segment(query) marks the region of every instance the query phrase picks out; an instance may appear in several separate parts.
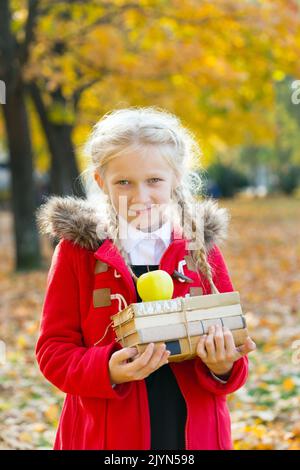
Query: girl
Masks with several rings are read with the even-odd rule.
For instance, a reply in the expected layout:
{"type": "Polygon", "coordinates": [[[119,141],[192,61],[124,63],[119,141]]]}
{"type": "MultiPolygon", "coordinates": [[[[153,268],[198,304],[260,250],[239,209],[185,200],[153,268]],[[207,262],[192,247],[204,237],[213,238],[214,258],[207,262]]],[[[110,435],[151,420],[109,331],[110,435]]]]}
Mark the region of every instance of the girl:
{"type": "Polygon", "coordinates": [[[249,337],[243,347],[235,348],[231,331],[213,327],[198,343],[196,358],[178,363],[167,363],[170,351],[150,344],[142,355],[138,355],[136,348],[124,348],[117,342],[111,324],[111,316],[131,303],[140,301],[135,284],[139,275],[148,270],[163,269],[174,277],[174,297],[234,291],[219,245],[226,235],[228,213],[211,200],[196,203],[192,190],[199,189],[199,182],[188,166],[200,153],[194,137],[174,115],[155,107],[141,108],[131,107],[106,114],[95,126],[86,146],[91,158],[86,174],[92,176],[87,186],[88,200],[52,196],[38,209],[37,218],[41,231],[58,240],[48,275],[39,336],[36,346],[36,357],[43,375],[66,395],[53,449],[104,449],[108,450],[151,449],[231,449],[230,418],[225,396],[244,385],[248,372],[248,353],[256,347],[249,337]]]}

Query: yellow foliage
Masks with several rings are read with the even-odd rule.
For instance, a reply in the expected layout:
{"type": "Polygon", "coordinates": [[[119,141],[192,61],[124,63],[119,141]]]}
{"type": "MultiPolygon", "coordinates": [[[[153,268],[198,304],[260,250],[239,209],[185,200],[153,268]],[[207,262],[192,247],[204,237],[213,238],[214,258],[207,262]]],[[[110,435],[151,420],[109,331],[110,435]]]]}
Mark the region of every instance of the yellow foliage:
{"type": "Polygon", "coordinates": [[[59,407],[55,404],[51,404],[44,412],[44,414],[46,418],[49,422],[54,424],[58,421],[59,415],[59,407]]]}
{"type": "Polygon", "coordinates": [[[274,72],[272,74],[273,79],[276,81],[282,81],[285,77],[285,73],[281,70],[274,70],[274,72]]]}
{"type": "Polygon", "coordinates": [[[291,378],[287,378],[283,381],[282,385],[283,389],[287,392],[294,390],[296,385],[293,379],[291,378]]]}
{"type": "Polygon", "coordinates": [[[21,335],[18,335],[16,343],[19,349],[23,349],[27,347],[28,345],[28,341],[26,337],[24,335],[20,334],[21,335]]]}
{"type": "Polygon", "coordinates": [[[30,443],[32,442],[32,437],[30,433],[28,432],[21,432],[18,437],[19,437],[19,438],[21,442],[30,443]]]}

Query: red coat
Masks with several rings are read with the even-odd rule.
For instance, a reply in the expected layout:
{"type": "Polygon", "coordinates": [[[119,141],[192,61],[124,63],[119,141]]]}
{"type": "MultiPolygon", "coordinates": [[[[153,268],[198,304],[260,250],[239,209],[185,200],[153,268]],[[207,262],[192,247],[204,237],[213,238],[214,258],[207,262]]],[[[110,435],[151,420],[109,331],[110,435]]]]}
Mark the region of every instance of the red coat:
{"type": "MultiPolygon", "coordinates": [[[[54,252],[48,276],[39,337],[36,346],[36,357],[43,375],[53,384],[66,394],[53,449],[100,449],[111,450],[150,449],[150,423],[148,402],[145,380],[128,382],[112,387],[109,379],[108,362],[111,354],[122,346],[116,342],[112,327],[101,342],[93,346],[102,336],[113,314],[118,312],[118,299],[112,299],[109,306],[93,307],[93,290],[108,287],[112,293],[122,294],[128,305],[137,301],[134,284],[128,269],[118,250],[108,237],[97,250],[89,249],[72,236],[75,227],[71,232],[65,232],[54,252]],[[96,260],[107,263],[108,268],[105,272],[94,273],[96,260]]],[[[185,432],[187,450],[232,449],[229,413],[225,397],[245,384],[248,372],[248,356],[235,361],[229,381],[223,384],[214,379],[206,365],[198,358],[170,364],[187,405],[187,418],[185,432]]],[[[207,257],[213,269],[213,280],[220,292],[234,291],[222,254],[214,243],[207,257]]],[[[187,253],[185,239],[173,239],[161,259],[160,268],[171,274],[187,253]]],[[[195,281],[192,285],[175,279],[173,298],[185,295],[191,286],[201,286],[205,295],[210,293],[210,286],[204,276],[199,276],[184,265],[184,273],[195,281]]]]}

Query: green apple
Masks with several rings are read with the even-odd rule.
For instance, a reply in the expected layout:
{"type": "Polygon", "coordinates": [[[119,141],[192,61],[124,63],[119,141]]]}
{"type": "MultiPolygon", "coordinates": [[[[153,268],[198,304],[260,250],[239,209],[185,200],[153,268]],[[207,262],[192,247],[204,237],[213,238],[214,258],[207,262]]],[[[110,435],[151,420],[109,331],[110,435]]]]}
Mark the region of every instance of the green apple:
{"type": "Polygon", "coordinates": [[[167,272],[163,270],[155,270],[143,274],[138,278],[137,283],[137,290],[140,296],[143,301],[168,300],[172,298],[174,287],[173,281],[171,276],[167,272]]]}

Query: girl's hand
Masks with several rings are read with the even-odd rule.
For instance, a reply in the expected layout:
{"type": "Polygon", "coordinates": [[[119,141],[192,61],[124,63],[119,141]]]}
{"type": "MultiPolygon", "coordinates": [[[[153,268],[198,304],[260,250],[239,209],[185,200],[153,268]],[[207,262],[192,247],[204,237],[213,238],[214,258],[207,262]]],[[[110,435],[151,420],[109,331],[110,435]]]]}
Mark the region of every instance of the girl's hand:
{"type": "Polygon", "coordinates": [[[229,374],[235,361],[253,351],[256,349],[256,344],[248,337],[244,345],[237,348],[235,346],[234,339],[231,331],[227,328],[223,328],[219,325],[212,325],[208,331],[208,335],[202,335],[197,346],[197,354],[201,359],[214,374],[223,376],[229,374]]]}
{"type": "Polygon", "coordinates": [[[135,347],[127,347],[113,353],[109,361],[109,370],[111,383],[116,384],[143,379],[162,366],[167,363],[170,352],[166,350],[166,346],[165,344],[154,347],[154,343],[150,343],[142,354],[140,355],[135,347]],[[127,362],[132,358],[133,362],[127,362]]]}

